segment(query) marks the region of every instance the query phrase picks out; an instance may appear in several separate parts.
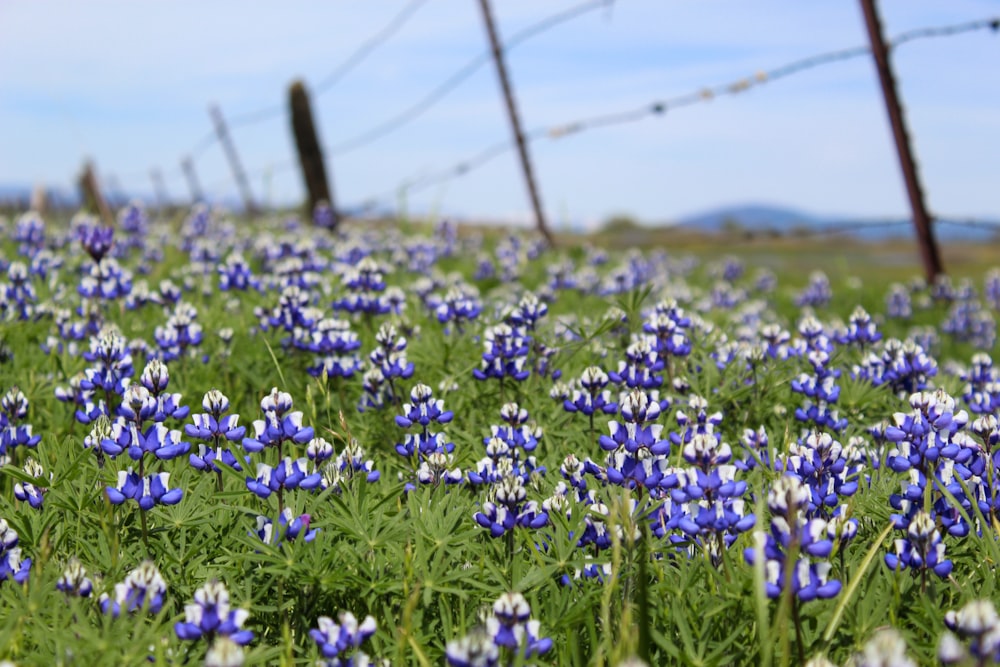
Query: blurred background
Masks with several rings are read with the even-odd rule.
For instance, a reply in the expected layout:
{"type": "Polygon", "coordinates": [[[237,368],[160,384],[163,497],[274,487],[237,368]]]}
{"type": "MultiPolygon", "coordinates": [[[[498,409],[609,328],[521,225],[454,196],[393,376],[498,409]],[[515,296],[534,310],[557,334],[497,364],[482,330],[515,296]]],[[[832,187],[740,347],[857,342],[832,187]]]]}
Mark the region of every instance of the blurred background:
{"type": "MultiPolygon", "coordinates": [[[[339,209],[525,224],[533,219],[479,5],[475,0],[398,0],[282,3],[170,1],[0,2],[0,201],[26,203],[36,185],[49,189],[52,201],[73,205],[82,165],[91,159],[110,200],[140,197],[151,203],[188,205],[192,195],[180,162],[189,158],[206,200],[239,208],[239,191],[208,113],[214,104],[225,118],[257,204],[271,208],[299,206],[305,197],[287,110],[289,84],[304,81],[339,209]]],[[[604,2],[494,0],[493,12],[546,214],[553,230],[587,230],[623,218],[649,224],[716,224],[756,215],[789,224],[909,217],[907,198],[858,2],[620,0],[604,2]],[[842,54],[779,78],[784,65],[847,48],[842,54]]],[[[1000,11],[994,0],[882,0],[879,4],[886,40],[906,33],[914,37],[893,50],[892,59],[929,207],[937,216],[1000,220],[1000,36],[988,24],[1000,11]],[[919,35],[907,31],[967,26],[967,30],[919,35]]]]}

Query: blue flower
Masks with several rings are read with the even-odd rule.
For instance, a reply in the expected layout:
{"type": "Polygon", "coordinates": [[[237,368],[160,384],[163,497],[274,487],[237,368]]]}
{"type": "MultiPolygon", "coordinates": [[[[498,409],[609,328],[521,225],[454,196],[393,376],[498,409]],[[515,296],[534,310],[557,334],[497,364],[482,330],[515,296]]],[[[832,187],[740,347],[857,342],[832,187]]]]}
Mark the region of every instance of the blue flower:
{"type": "Polygon", "coordinates": [[[499,647],[511,651],[519,651],[525,658],[546,653],[554,646],[551,638],[540,637],[540,622],[530,618],[531,610],[527,601],[520,592],[502,594],[493,604],[493,616],[486,620],[486,630],[493,638],[494,643],[499,647]]]}
{"type": "Polygon", "coordinates": [[[970,654],[977,665],[996,663],[1000,657],[1000,619],[992,601],[983,599],[971,601],[958,611],[950,610],[944,615],[944,623],[951,632],[946,632],[939,645],[938,657],[944,665],[965,663],[970,654]],[[968,648],[961,643],[959,638],[968,642],[968,648]],[[955,632],[958,637],[950,633],[955,632]]]}
{"type": "Polygon", "coordinates": [[[105,226],[95,219],[85,218],[76,227],[76,236],[85,251],[96,262],[100,262],[105,255],[110,251],[113,243],[114,227],[110,226],[105,226]]]}
{"type": "Polygon", "coordinates": [[[249,617],[249,612],[244,609],[230,607],[229,594],[224,584],[214,580],[195,591],[193,604],[185,605],[185,621],[174,624],[177,637],[183,640],[195,640],[204,637],[210,641],[217,636],[225,636],[238,645],[247,645],[254,637],[253,631],[240,629],[249,617]]]}
{"type": "Polygon", "coordinates": [[[158,504],[173,505],[181,500],[184,492],[180,489],[169,489],[169,482],[170,473],[162,472],[141,477],[130,468],[126,471],[118,471],[117,486],[104,488],[110,502],[116,505],[121,504],[130,499],[135,500],[142,510],[148,511],[158,504]]]}
{"type": "Polygon", "coordinates": [[[275,530],[273,519],[263,516],[257,516],[256,522],[257,526],[255,531],[249,534],[255,536],[266,544],[278,547],[286,540],[293,541],[302,535],[305,542],[314,541],[319,529],[309,529],[312,517],[308,514],[303,514],[297,517],[293,516],[292,510],[286,506],[278,516],[278,529],[275,530]]]}
{"type": "Polygon", "coordinates": [[[285,489],[303,488],[309,490],[317,488],[321,481],[321,474],[317,472],[308,473],[308,459],[302,458],[296,460],[286,457],[276,468],[263,463],[257,463],[257,479],[246,477],[246,485],[249,490],[262,498],[267,498],[274,492],[285,489]]]}
{"type": "Polygon", "coordinates": [[[271,392],[261,400],[260,406],[264,413],[264,419],[253,421],[254,437],[245,437],[242,443],[247,452],[256,453],[263,451],[266,446],[277,447],[281,453],[285,442],[305,444],[314,438],[314,428],[302,426],[302,411],[291,412],[292,400],[289,394],[273,388],[271,392]]]}
{"type": "Polygon", "coordinates": [[[13,387],[0,398],[0,462],[12,455],[16,447],[21,446],[32,448],[36,447],[41,439],[41,435],[32,435],[32,425],[23,423],[27,418],[29,404],[27,398],[17,387],[13,387]]]}
{"type": "Polygon", "coordinates": [[[499,648],[485,627],[477,626],[465,636],[457,640],[449,641],[446,646],[446,662],[453,667],[496,667],[499,663],[500,652],[499,648]]]}
{"type": "Polygon", "coordinates": [[[5,519],[0,519],[0,583],[9,579],[17,583],[23,583],[27,580],[32,562],[31,558],[22,560],[18,533],[11,529],[5,519]]]}
{"type": "Polygon", "coordinates": [[[893,570],[910,568],[916,571],[932,571],[943,579],[951,573],[953,566],[952,562],[944,557],[945,546],[932,517],[922,510],[917,510],[907,528],[907,534],[905,538],[896,539],[894,543],[895,553],[885,554],[886,566],[893,570]]]}
{"type": "Polygon", "coordinates": [[[572,394],[562,401],[564,409],[569,412],[580,412],[591,417],[596,413],[615,414],[618,410],[618,403],[612,400],[610,391],[606,389],[610,381],[609,376],[600,368],[596,366],[585,368],[578,381],[581,389],[572,389],[572,394]]]}
{"type": "Polygon", "coordinates": [[[57,582],[56,587],[59,590],[70,596],[83,597],[89,597],[93,589],[93,583],[87,576],[87,572],[80,562],[73,556],[68,563],[63,573],[57,582]]]}
{"type": "MultiPolygon", "coordinates": [[[[48,489],[44,487],[39,487],[32,483],[19,481],[14,484],[14,495],[19,501],[26,502],[34,509],[41,509],[44,499],[44,495],[48,489]]],[[[42,467],[35,459],[29,457],[26,461],[23,469],[26,474],[34,478],[41,479],[44,474],[42,467]]],[[[51,481],[51,473],[49,478],[51,481]]]]}
{"type": "Polygon", "coordinates": [[[101,595],[99,601],[102,612],[117,617],[124,611],[129,613],[146,609],[149,613],[156,614],[162,609],[167,586],[155,564],[151,561],[145,561],[128,574],[124,582],[115,585],[113,597],[107,593],[101,595]]]}
{"type": "MultiPolygon", "coordinates": [[[[336,658],[349,651],[358,649],[364,641],[374,634],[377,628],[375,620],[370,614],[359,624],[355,616],[347,611],[341,611],[338,617],[338,623],[328,616],[319,617],[317,621],[318,628],[311,629],[308,634],[316,643],[322,656],[326,658],[336,658]]],[[[354,664],[348,661],[343,664],[354,664]]]]}
{"type": "Polygon", "coordinates": [[[484,350],[481,361],[481,367],[473,370],[473,376],[479,380],[485,380],[489,378],[501,379],[510,377],[517,381],[524,381],[530,374],[530,370],[524,369],[530,347],[529,342],[522,332],[505,323],[501,323],[487,329],[484,335],[484,350]]]}
{"type": "Polygon", "coordinates": [[[810,496],[809,490],[796,476],[784,475],[775,482],[768,495],[768,506],[772,514],[770,532],[755,532],[755,545],[744,550],[746,563],[755,564],[759,552],[764,557],[765,590],[768,598],[778,598],[787,585],[798,599],[805,602],[818,598],[824,599],[836,596],[841,591],[841,582],[829,578],[831,564],[823,560],[832,553],[833,544],[828,535],[828,523],[822,519],[806,519],[805,514],[810,496]],[[798,552],[789,572],[786,561],[793,556],[793,549],[798,552]]]}

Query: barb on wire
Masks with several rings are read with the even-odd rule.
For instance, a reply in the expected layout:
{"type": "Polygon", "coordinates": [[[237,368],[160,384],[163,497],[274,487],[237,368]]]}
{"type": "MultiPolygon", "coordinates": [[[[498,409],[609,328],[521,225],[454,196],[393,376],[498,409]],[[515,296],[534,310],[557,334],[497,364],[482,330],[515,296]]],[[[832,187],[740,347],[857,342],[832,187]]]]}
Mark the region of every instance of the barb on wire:
{"type": "MultiPolygon", "coordinates": [[[[491,60],[493,54],[488,49],[473,58],[415,103],[383,122],[352,137],[326,148],[324,152],[331,155],[343,155],[370,144],[418,118],[479,69],[491,60]]],[[[588,0],[561,12],[552,15],[516,33],[504,43],[503,50],[507,52],[517,45],[536,35],[592,10],[609,5],[609,0],[588,0]]]]}
{"type": "MultiPolygon", "coordinates": [[[[651,115],[662,115],[670,110],[707,102],[721,96],[738,94],[757,86],[825,65],[871,54],[868,45],[826,52],[795,60],[767,71],[726,83],[701,89],[627,110],[597,115],[553,126],[536,128],[525,133],[525,140],[532,142],[543,137],[558,139],[591,129],[640,121],[651,115]]],[[[489,147],[470,158],[426,177],[406,180],[394,189],[393,194],[402,191],[413,192],[434,184],[462,176],[513,147],[513,143],[509,141],[489,147]]],[[[1000,16],[953,25],[916,29],[901,33],[889,42],[890,49],[918,39],[955,35],[985,29],[1000,30],[1000,16]]],[[[387,199],[384,195],[365,199],[367,209],[387,199]]]]}

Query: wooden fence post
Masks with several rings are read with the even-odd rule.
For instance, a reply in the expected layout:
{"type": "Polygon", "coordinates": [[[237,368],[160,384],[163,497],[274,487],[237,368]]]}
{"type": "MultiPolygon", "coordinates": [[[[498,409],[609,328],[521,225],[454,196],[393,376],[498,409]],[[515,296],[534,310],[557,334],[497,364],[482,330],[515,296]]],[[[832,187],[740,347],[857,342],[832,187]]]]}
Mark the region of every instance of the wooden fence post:
{"type": "Polygon", "coordinates": [[[554,247],[554,240],[548,228],[540,200],[540,196],[536,184],[527,148],[509,81],[497,32],[494,25],[488,0],[480,0],[480,5],[492,50],[493,56],[518,150],[523,173],[526,181],[536,220],[536,227],[543,236],[550,247],[554,247]]]}
{"type": "Polygon", "coordinates": [[[252,216],[256,214],[257,210],[247,178],[231,138],[224,118],[218,106],[212,104],[209,109],[217,135],[226,155],[235,180],[240,190],[246,212],[252,216]]]}
{"type": "Polygon", "coordinates": [[[91,161],[86,161],[79,182],[83,199],[83,205],[85,210],[92,213],[97,213],[104,222],[109,225],[113,224],[114,219],[99,186],[95,169],[91,161]]]}
{"type": "Polygon", "coordinates": [[[322,152],[322,148],[317,135],[307,91],[303,82],[297,79],[290,87],[289,100],[292,129],[298,154],[301,172],[308,196],[309,217],[311,218],[318,204],[325,202],[329,205],[333,215],[333,223],[331,228],[336,228],[339,219],[332,189],[329,184],[322,152]]]}
{"type": "Polygon", "coordinates": [[[861,0],[865,20],[889,118],[909,199],[926,277],[929,283],[933,283],[944,270],[920,183],[900,102],[889,58],[889,52],[882,36],[881,26],[874,0],[861,0]]]}

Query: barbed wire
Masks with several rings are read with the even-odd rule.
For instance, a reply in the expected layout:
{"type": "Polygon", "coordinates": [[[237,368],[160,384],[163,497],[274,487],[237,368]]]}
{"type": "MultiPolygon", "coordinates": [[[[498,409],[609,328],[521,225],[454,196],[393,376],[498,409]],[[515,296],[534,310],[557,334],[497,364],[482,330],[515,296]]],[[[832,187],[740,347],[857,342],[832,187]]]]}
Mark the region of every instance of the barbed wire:
{"type": "MultiPolygon", "coordinates": [[[[440,84],[432,89],[416,102],[388,120],[329,147],[324,147],[324,160],[351,152],[371,143],[411,122],[427,111],[492,58],[492,53],[488,48],[459,68],[440,84]]],[[[599,8],[607,8],[613,5],[614,0],[588,0],[547,16],[541,20],[517,32],[504,42],[503,49],[506,52],[529,39],[577,17],[599,8]]],[[[383,29],[382,33],[390,34],[401,25],[425,0],[414,1],[383,29]]],[[[277,108],[255,111],[263,119],[277,108]]],[[[213,134],[208,136],[210,145],[218,139],[213,134]]],[[[255,117],[241,123],[259,122],[255,117]]],[[[227,121],[230,127],[234,127],[234,118],[227,121]]],[[[345,60],[341,68],[351,60],[353,56],[345,60]]],[[[283,113],[285,107],[279,107],[283,113]]],[[[338,69],[330,77],[337,73],[338,69]]]]}
{"type": "MultiPolygon", "coordinates": [[[[492,59],[492,51],[486,49],[459,68],[417,101],[387,120],[344,140],[325,148],[324,152],[331,157],[340,156],[357,150],[374,142],[417,119],[492,59]]],[[[563,11],[555,13],[516,33],[504,42],[502,49],[505,53],[532,37],[545,32],[559,25],[595,9],[609,6],[612,0],[588,0],[563,11]]]]}
{"type": "MultiPolygon", "coordinates": [[[[621,111],[600,114],[553,126],[535,128],[525,134],[525,141],[533,142],[541,138],[559,139],[592,129],[641,121],[650,116],[662,116],[668,111],[710,101],[723,96],[740,94],[752,88],[822,66],[871,54],[870,46],[859,46],[821,53],[792,61],[783,65],[726,83],[701,88],[691,92],[621,111]]],[[[411,193],[463,176],[502,154],[513,149],[515,144],[512,139],[493,145],[450,167],[439,170],[428,176],[405,179],[391,191],[392,196],[381,195],[365,198],[361,210],[369,210],[403,192],[411,193]]],[[[890,49],[921,39],[951,36],[986,29],[1000,31],[1000,17],[990,17],[964,23],[915,29],[903,32],[887,42],[890,49]]]]}

